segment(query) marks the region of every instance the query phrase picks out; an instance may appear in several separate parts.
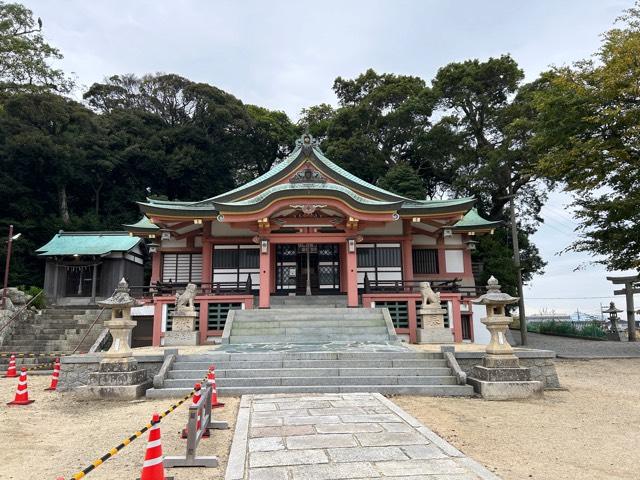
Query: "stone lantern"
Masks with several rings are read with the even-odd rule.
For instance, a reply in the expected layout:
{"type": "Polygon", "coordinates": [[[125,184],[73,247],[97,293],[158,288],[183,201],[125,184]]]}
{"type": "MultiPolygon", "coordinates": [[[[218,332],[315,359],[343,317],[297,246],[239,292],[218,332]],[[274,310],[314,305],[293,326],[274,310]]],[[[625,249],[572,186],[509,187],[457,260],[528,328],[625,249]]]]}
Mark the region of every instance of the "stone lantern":
{"type": "Polygon", "coordinates": [[[109,330],[112,337],[112,344],[110,349],[104,353],[104,361],[113,361],[118,362],[125,361],[132,357],[131,342],[133,329],[138,323],[131,319],[131,308],[140,304],[129,293],[129,287],[124,277],[119,283],[113,295],[105,300],[98,302],[98,305],[106,308],[111,309],[111,319],[103,323],[109,330]]]}
{"type": "Polygon", "coordinates": [[[102,358],[97,372],[89,374],[88,385],[79,390],[85,397],[118,400],[127,400],[139,397],[151,386],[151,381],[147,379],[147,370],[138,368],[138,362],[133,356],[131,345],[132,330],[138,323],[131,319],[131,307],[138,305],[137,301],[130,296],[128,285],[124,278],[119,283],[113,295],[104,301],[99,302],[100,306],[111,309],[111,319],[103,323],[109,329],[112,337],[112,344],[109,350],[101,354],[102,358]]]}
{"type": "Polygon", "coordinates": [[[485,305],[487,314],[481,321],[487,328],[491,335],[482,364],[474,366],[468,381],[483,398],[494,400],[501,400],[527,398],[534,396],[542,396],[543,390],[543,382],[531,381],[530,369],[519,366],[519,361],[507,339],[506,335],[507,329],[514,319],[505,313],[505,306],[518,302],[519,298],[503,293],[497,280],[493,276],[488,280],[487,293],[472,301],[477,304],[485,305]]]}
{"type": "Polygon", "coordinates": [[[621,341],[620,335],[617,323],[619,319],[618,314],[623,311],[617,308],[614,302],[610,302],[609,308],[602,310],[602,313],[606,313],[609,314],[610,329],[607,333],[607,339],[615,341],[621,341]]]}

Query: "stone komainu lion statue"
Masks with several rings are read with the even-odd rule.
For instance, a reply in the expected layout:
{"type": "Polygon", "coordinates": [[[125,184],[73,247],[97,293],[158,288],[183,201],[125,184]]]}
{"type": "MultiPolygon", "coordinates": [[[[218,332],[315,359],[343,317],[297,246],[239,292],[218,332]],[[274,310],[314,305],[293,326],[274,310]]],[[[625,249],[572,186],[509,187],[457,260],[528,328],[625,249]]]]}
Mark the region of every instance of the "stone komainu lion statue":
{"type": "Polygon", "coordinates": [[[176,294],[176,310],[194,310],[194,300],[197,292],[197,288],[195,284],[189,283],[185,288],[184,292],[176,294]]]}
{"type": "Polygon", "coordinates": [[[431,305],[435,305],[440,306],[440,294],[433,291],[431,287],[429,282],[420,282],[420,289],[422,296],[422,306],[431,305]]]}

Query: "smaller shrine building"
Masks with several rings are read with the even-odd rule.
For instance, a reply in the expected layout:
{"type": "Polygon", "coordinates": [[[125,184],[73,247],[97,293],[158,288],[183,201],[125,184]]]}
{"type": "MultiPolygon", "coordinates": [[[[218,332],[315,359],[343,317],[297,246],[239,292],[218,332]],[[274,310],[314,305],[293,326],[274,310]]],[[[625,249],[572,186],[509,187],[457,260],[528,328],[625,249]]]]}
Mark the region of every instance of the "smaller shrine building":
{"type": "Polygon", "coordinates": [[[294,151],[265,174],[229,192],[196,202],[170,201],[151,199],[138,204],[144,216],[138,223],[123,226],[133,236],[150,238],[152,261],[151,285],[145,298],[154,306],[153,345],[161,345],[164,334],[170,327],[170,316],[176,291],[193,282],[200,288],[196,298],[201,343],[211,343],[221,335],[229,309],[270,308],[275,296],[338,295],[348,307],[388,307],[398,335],[416,342],[419,320],[416,313],[421,301],[418,282],[431,281],[447,310],[446,321],[456,341],[474,340],[470,299],[476,295],[470,251],[475,245],[475,235],[491,233],[499,224],[482,218],[475,209],[473,197],[442,200],[415,200],[398,195],[371,184],[346,171],[325,157],[311,135],[304,135],[297,143],[294,151]]]}

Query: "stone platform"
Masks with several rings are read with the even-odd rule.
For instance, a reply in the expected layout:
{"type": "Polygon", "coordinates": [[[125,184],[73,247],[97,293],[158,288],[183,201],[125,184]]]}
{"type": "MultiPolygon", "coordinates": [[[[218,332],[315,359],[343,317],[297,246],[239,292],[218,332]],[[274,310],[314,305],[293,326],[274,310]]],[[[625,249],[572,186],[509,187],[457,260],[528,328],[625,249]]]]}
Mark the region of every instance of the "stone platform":
{"type": "Polygon", "coordinates": [[[357,479],[390,478],[409,480],[429,479],[448,480],[499,480],[497,476],[459,451],[388,399],[377,393],[345,394],[249,395],[242,397],[236,424],[236,428],[225,477],[226,480],[307,479],[357,479]]]}

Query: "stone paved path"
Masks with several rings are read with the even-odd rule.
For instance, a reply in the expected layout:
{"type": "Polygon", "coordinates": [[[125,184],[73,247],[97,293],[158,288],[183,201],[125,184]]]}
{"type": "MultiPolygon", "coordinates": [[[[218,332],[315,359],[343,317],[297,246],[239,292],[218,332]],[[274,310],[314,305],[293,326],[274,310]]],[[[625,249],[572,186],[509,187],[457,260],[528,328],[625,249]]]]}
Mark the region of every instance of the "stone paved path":
{"type": "Polygon", "coordinates": [[[480,464],[467,457],[382,395],[373,393],[355,393],[351,394],[314,394],[246,395],[242,397],[225,480],[299,480],[392,478],[396,480],[444,480],[499,479],[480,464]]]}

